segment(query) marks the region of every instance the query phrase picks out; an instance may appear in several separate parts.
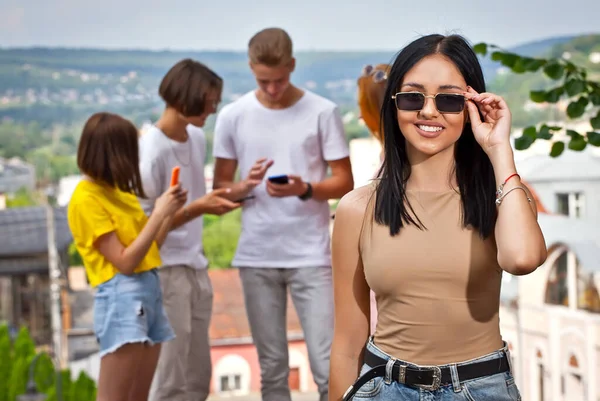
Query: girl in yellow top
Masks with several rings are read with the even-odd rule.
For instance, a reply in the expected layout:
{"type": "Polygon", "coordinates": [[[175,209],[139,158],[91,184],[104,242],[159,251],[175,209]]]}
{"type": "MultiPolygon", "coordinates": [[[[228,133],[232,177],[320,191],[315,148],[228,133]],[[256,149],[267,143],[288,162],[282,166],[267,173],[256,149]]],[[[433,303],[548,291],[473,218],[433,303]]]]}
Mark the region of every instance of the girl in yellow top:
{"type": "Polygon", "coordinates": [[[68,221],[77,248],[82,257],[90,284],[97,289],[94,308],[94,328],[100,347],[101,362],[97,397],[99,401],[147,400],[160,350],[160,344],[173,338],[173,332],[163,308],[161,290],[156,268],[162,264],[158,248],[168,232],[173,214],[186,202],[187,192],[178,185],[170,188],[158,198],[154,211],[148,219],[144,213],[136,196],[144,197],[139,168],[137,129],[132,123],[115,114],[99,113],[90,117],[83,130],[78,149],[78,165],[85,178],[77,185],[68,208],[68,221]]]}

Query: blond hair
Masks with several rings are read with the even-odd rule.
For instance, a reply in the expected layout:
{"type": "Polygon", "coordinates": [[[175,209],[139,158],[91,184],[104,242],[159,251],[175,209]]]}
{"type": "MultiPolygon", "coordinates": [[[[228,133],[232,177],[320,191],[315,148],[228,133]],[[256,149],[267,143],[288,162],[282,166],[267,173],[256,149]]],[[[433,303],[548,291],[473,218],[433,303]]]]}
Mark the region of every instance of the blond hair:
{"type": "Polygon", "coordinates": [[[262,64],[271,67],[275,67],[289,63],[292,59],[292,55],[293,47],[291,38],[286,31],[280,28],[266,28],[255,34],[250,40],[248,46],[248,56],[252,64],[262,64]]]}

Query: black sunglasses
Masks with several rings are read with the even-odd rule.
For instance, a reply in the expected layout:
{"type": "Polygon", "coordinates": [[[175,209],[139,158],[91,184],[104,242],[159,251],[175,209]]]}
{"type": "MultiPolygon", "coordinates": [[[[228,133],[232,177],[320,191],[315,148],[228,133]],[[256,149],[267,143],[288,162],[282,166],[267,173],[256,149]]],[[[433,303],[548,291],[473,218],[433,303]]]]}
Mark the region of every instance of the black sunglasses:
{"type": "Polygon", "coordinates": [[[391,97],[395,100],[395,104],[398,110],[407,111],[419,111],[424,107],[426,98],[433,98],[437,109],[441,113],[459,113],[463,111],[465,106],[465,96],[463,95],[450,93],[440,93],[428,96],[420,92],[399,92],[391,97]]]}

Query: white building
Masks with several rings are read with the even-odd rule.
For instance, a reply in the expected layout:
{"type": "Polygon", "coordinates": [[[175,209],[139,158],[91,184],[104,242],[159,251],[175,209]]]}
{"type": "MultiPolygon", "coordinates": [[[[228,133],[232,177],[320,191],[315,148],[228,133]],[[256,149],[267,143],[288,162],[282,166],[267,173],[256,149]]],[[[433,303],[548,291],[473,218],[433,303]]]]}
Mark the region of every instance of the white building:
{"type": "Polygon", "coordinates": [[[549,251],[547,261],[532,274],[516,278],[506,275],[503,285],[500,318],[502,335],[511,348],[516,379],[524,400],[539,401],[600,401],[600,296],[600,232],[592,225],[580,220],[541,213],[538,217],[549,251]]]}
{"type": "Polygon", "coordinates": [[[505,276],[502,291],[502,304],[500,314],[502,335],[511,347],[515,374],[523,399],[534,401],[600,401],[600,256],[600,231],[595,227],[600,220],[600,160],[592,151],[580,152],[566,151],[557,159],[538,155],[519,161],[519,172],[536,194],[538,200],[539,220],[548,248],[548,257],[545,263],[530,275],[519,277],[505,276]]]}
{"type": "Polygon", "coordinates": [[[382,149],[380,142],[372,136],[368,138],[360,138],[351,140],[349,144],[349,149],[355,188],[363,186],[369,183],[374,177],[380,165],[381,161],[380,156],[382,149]]]}
{"type": "Polygon", "coordinates": [[[83,177],[80,175],[73,175],[64,177],[59,180],[57,191],[57,204],[62,207],[66,207],[68,204],[75,189],[83,177]]]}
{"type": "Polygon", "coordinates": [[[21,189],[25,189],[29,191],[34,191],[36,184],[36,177],[35,166],[18,158],[4,159],[6,158],[0,158],[0,194],[12,194],[21,189]]]}

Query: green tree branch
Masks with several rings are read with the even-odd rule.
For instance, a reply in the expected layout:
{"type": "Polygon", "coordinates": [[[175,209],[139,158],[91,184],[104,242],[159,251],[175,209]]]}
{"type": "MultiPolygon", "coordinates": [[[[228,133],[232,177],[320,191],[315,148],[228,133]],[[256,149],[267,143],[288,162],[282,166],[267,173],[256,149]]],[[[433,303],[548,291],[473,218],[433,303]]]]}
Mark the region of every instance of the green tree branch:
{"type": "Polygon", "coordinates": [[[530,98],[532,102],[555,104],[565,98],[568,102],[566,112],[569,119],[574,120],[584,118],[588,119],[592,130],[582,133],[568,128],[566,124],[562,126],[541,122],[537,125],[526,127],[520,137],[515,138],[515,149],[524,150],[528,148],[537,140],[547,140],[552,142],[550,156],[557,157],[561,155],[566,147],[574,151],[582,151],[589,145],[600,147],[600,83],[588,77],[588,71],[585,67],[577,65],[561,57],[555,58],[547,58],[527,57],[503,50],[496,45],[484,43],[479,43],[474,46],[475,53],[484,56],[489,55],[492,60],[499,62],[513,72],[519,74],[536,72],[540,70],[551,80],[558,81],[556,86],[546,90],[530,90],[530,98]]]}

